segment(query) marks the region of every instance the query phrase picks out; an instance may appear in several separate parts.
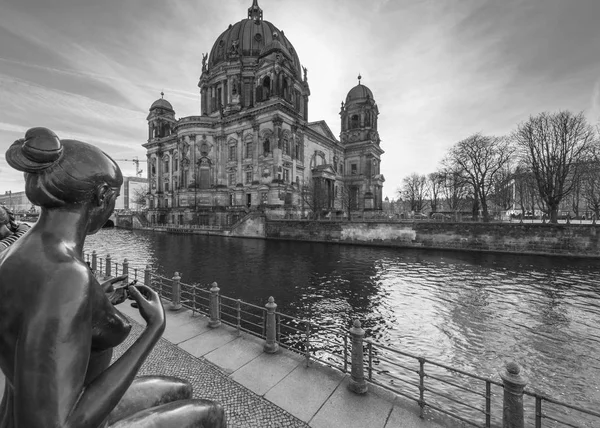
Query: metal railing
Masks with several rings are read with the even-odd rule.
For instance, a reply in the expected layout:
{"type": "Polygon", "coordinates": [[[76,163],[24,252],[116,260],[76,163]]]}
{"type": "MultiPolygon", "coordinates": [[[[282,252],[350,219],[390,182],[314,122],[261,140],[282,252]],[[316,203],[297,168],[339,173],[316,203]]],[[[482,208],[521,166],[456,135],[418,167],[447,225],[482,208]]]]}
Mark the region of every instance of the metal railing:
{"type": "Polygon", "coordinates": [[[167,231],[171,231],[175,232],[179,231],[186,232],[191,232],[195,230],[210,231],[220,231],[227,230],[231,227],[228,225],[207,225],[187,224],[165,223],[149,223],[143,227],[153,229],[164,229],[167,231]]]}
{"type": "Polygon", "coordinates": [[[420,416],[431,410],[453,417],[468,425],[488,428],[498,426],[507,418],[511,420],[511,427],[519,428],[524,426],[524,420],[537,427],[564,427],[583,428],[600,426],[600,412],[566,403],[525,389],[527,381],[520,374],[520,368],[514,363],[507,364],[506,370],[499,373],[501,381],[475,374],[363,338],[365,334],[357,320],[349,331],[338,327],[321,325],[309,320],[296,318],[277,311],[272,296],[264,307],[221,295],[217,283],[205,285],[183,283],[178,273],[171,278],[159,275],[148,265],[143,271],[135,268],[131,269],[126,259],[121,266],[107,256],[105,262],[94,253],[84,256],[92,269],[103,276],[116,276],[120,273],[132,275],[140,282],[156,290],[161,297],[171,300],[174,309],[184,307],[209,317],[209,326],[215,328],[224,323],[237,329],[238,333],[245,332],[265,340],[264,350],[269,353],[276,352],[280,346],[303,356],[307,366],[312,360],[350,374],[350,388],[357,393],[366,392],[368,382],[415,402],[420,406],[420,416]],[[532,401],[524,415],[523,397],[532,401]]]}

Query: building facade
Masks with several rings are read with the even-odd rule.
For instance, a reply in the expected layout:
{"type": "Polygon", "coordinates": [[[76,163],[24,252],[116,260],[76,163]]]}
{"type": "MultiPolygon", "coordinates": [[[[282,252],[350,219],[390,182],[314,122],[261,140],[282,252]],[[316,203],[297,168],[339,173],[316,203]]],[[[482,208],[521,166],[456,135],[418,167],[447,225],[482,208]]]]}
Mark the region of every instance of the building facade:
{"type": "Polygon", "coordinates": [[[15,213],[20,214],[24,214],[28,212],[34,211],[39,212],[40,208],[31,204],[24,191],[14,192],[10,191],[6,191],[4,195],[0,195],[0,204],[5,206],[15,213]]]}
{"type": "Polygon", "coordinates": [[[151,105],[148,117],[148,141],[143,145],[147,151],[149,192],[148,197],[148,220],[152,223],[199,224],[231,224],[251,210],[262,210],[273,215],[306,216],[308,212],[322,214],[381,209],[383,177],[380,173],[380,157],[383,153],[377,131],[378,110],[372,92],[360,83],[349,91],[340,111],[342,132],[339,141],[324,121],[307,121],[310,92],[306,68],[302,67],[295,49],[283,32],[263,18],[263,11],[254,0],[247,17],[226,29],[216,40],[209,54],[203,55],[201,76],[198,85],[201,96],[200,115],[177,118],[173,107],[163,96],[151,105]]]}

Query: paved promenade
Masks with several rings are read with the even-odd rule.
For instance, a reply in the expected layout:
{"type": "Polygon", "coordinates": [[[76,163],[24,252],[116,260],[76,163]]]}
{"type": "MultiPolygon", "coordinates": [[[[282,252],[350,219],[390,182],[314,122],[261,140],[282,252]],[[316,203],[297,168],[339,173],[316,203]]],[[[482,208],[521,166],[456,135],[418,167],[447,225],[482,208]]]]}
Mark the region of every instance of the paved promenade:
{"type": "MultiPolygon", "coordinates": [[[[224,325],[214,329],[208,328],[208,319],[201,315],[192,316],[189,310],[174,312],[167,310],[167,325],[163,338],[143,367],[142,374],[158,373],[178,376],[192,381],[196,396],[220,401],[225,407],[230,427],[382,428],[411,427],[433,428],[461,426],[452,420],[435,419],[430,415],[424,420],[419,418],[419,407],[380,388],[369,384],[369,392],[362,397],[347,390],[348,375],[313,362],[307,368],[304,358],[290,351],[282,350],[276,354],[263,353],[263,340],[244,333],[240,337],[234,328],[224,325]]],[[[119,305],[120,310],[141,325],[145,324],[138,312],[127,304],[119,305]]],[[[139,334],[141,326],[134,326],[134,334],[139,334]]],[[[171,304],[165,301],[165,308],[171,304]]]]}
{"type": "MultiPolygon", "coordinates": [[[[307,368],[303,357],[283,349],[277,354],[263,353],[263,341],[247,334],[238,335],[236,330],[226,325],[214,329],[208,328],[208,319],[201,315],[192,316],[189,310],[174,312],[167,310],[167,326],[163,336],[141,369],[139,374],[156,374],[176,376],[192,382],[195,397],[220,401],[226,409],[229,427],[318,428],[432,428],[461,426],[453,420],[441,419],[428,415],[424,420],[420,419],[418,406],[372,385],[366,395],[358,396],[347,389],[348,375],[313,362],[307,368]]],[[[120,310],[134,321],[132,332],[126,341],[114,351],[116,358],[140,335],[144,323],[137,310],[127,303],[118,306],[120,310]]],[[[0,373],[0,391],[3,391],[4,378],[0,373]]]]}

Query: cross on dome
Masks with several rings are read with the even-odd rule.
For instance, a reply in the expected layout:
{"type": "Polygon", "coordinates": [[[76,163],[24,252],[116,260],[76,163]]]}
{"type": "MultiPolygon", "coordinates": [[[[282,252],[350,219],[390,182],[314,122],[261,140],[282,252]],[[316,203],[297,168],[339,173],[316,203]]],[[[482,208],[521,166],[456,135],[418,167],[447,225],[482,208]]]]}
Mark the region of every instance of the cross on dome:
{"type": "Polygon", "coordinates": [[[360,73],[359,72],[358,79],[358,83],[360,86],[361,82],[362,77],[360,73]]]}

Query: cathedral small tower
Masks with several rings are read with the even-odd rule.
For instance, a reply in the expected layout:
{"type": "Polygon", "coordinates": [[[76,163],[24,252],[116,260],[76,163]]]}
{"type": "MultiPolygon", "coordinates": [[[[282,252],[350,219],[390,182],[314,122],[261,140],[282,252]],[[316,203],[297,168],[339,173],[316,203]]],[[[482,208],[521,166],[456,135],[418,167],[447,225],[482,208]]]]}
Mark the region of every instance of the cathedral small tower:
{"type": "Polygon", "coordinates": [[[341,117],[341,133],[342,142],[353,141],[370,138],[377,133],[377,119],[379,112],[371,91],[367,86],[361,84],[362,76],[358,75],[358,85],[351,89],[346,98],[345,104],[342,102],[341,117]]]}
{"type": "Polygon", "coordinates": [[[161,98],[155,101],[151,106],[147,118],[149,130],[148,139],[149,141],[156,138],[164,138],[169,136],[174,132],[174,128],[177,122],[175,118],[175,112],[172,106],[168,101],[164,99],[164,93],[161,91],[161,98]]]}
{"type": "Polygon", "coordinates": [[[344,180],[349,187],[351,204],[354,209],[367,210],[382,210],[382,189],[384,178],[380,172],[380,157],[384,152],[379,146],[380,140],[377,128],[377,123],[379,112],[371,90],[361,83],[362,76],[358,75],[358,84],[351,89],[342,105],[340,113],[341,119],[341,133],[340,138],[344,148],[345,165],[344,172],[344,180]]]}

